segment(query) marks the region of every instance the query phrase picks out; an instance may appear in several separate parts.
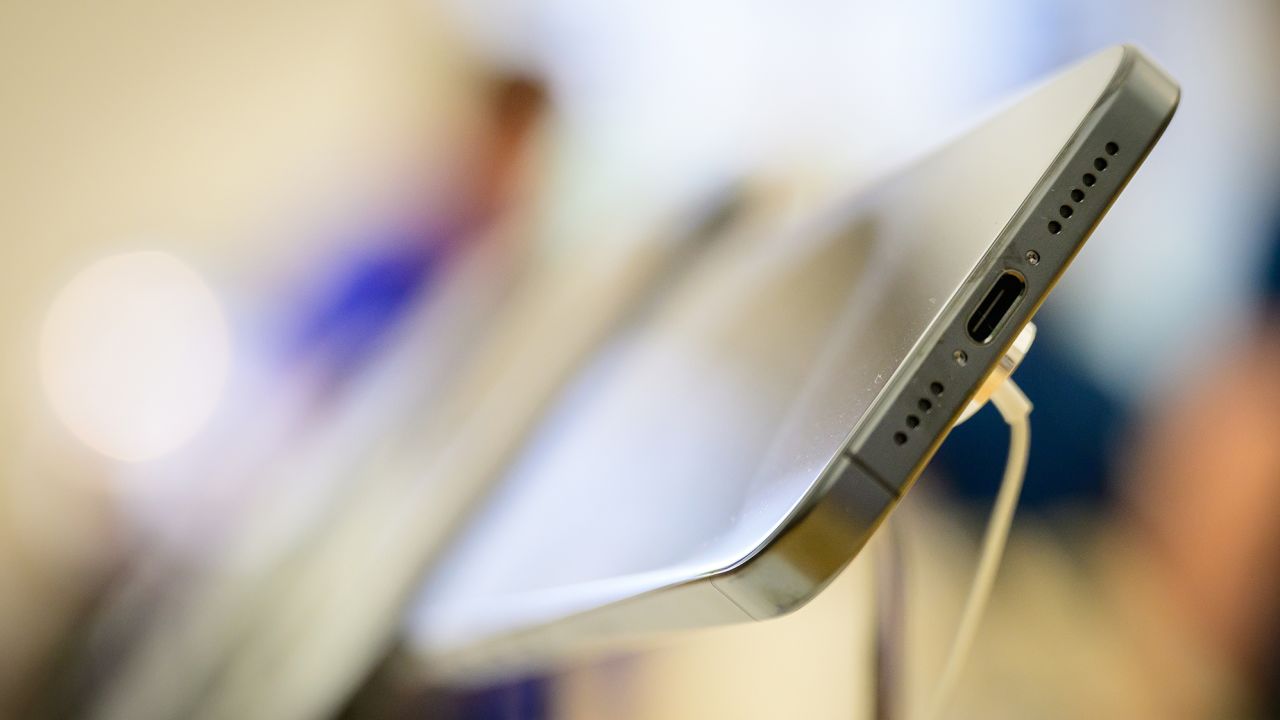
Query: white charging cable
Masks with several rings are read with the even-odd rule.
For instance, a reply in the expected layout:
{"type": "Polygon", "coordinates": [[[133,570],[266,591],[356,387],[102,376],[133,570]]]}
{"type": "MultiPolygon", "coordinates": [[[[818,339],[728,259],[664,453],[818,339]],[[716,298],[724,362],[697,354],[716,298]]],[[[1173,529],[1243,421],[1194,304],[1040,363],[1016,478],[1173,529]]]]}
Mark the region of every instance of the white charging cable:
{"type": "Polygon", "coordinates": [[[1025,475],[1030,445],[1030,415],[1032,404],[1010,377],[1006,378],[995,390],[990,398],[1010,428],[1011,436],[1007,462],[1002,481],[982,543],[977,570],[963,608],[960,620],[939,681],[924,717],[933,720],[939,719],[950,701],[984,613],[1004,551],[1025,475]]]}

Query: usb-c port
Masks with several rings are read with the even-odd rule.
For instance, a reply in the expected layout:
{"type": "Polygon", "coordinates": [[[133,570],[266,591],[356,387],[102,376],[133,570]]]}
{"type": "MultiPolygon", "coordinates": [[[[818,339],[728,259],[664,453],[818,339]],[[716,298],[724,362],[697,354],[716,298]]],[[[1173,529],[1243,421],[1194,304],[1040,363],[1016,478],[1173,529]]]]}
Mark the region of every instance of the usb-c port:
{"type": "Polygon", "coordinates": [[[1005,271],[996,281],[969,318],[966,329],[970,338],[981,345],[991,341],[1002,327],[1026,291],[1026,283],[1022,276],[1012,271],[1005,271]]]}

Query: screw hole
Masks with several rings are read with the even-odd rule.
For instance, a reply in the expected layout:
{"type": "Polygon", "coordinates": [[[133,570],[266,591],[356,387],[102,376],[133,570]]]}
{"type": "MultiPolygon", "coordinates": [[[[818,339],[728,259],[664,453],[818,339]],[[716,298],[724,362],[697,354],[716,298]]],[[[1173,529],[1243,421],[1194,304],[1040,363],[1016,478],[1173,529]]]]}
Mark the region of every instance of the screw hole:
{"type": "Polygon", "coordinates": [[[1087,172],[1083,177],[1083,182],[1085,186],[1092,187],[1096,182],[1096,176],[1087,172]]]}
{"type": "Polygon", "coordinates": [[[1053,234],[1058,234],[1062,229],[1062,225],[1056,221],[1050,221],[1048,224],[1048,230],[1053,234]]]}
{"type": "Polygon", "coordinates": [[[1078,202],[1083,201],[1085,197],[1085,193],[1078,188],[1072,188],[1070,195],[1073,201],[1078,202]]]}
{"type": "Polygon", "coordinates": [[[1094,167],[1099,171],[1105,171],[1108,165],[1107,161],[1103,158],[1099,157],[1094,160],[1094,167]]]}
{"type": "Polygon", "coordinates": [[[893,436],[893,440],[895,444],[900,445],[904,445],[907,441],[907,437],[905,433],[901,432],[896,432],[893,436]]]}
{"type": "Polygon", "coordinates": [[[932,403],[928,399],[922,398],[918,401],[917,405],[921,411],[926,413],[932,410],[932,403]]]}
{"type": "Polygon", "coordinates": [[[908,428],[915,428],[920,425],[920,420],[917,416],[913,415],[908,415],[906,419],[906,424],[908,428]]]}
{"type": "Polygon", "coordinates": [[[1073,209],[1068,205],[1062,205],[1059,210],[1060,215],[1064,218],[1070,218],[1073,213],[1073,209]]]}
{"type": "Polygon", "coordinates": [[[1114,142],[1108,142],[1105,146],[1105,150],[1109,155],[1114,156],[1119,152],[1119,146],[1114,142]]]}
{"type": "Polygon", "coordinates": [[[941,396],[944,391],[944,386],[940,383],[935,381],[930,384],[930,389],[932,393],[936,396],[941,396]]]}

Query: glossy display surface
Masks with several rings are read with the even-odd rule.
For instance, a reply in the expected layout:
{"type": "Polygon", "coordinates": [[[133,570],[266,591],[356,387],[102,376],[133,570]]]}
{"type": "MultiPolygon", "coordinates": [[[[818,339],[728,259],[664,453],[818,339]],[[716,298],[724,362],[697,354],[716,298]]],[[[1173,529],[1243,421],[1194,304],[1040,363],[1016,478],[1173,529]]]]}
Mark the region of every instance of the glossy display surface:
{"type": "Polygon", "coordinates": [[[414,638],[429,650],[459,646],[715,572],[746,558],[790,516],[928,327],[935,322],[1116,75],[1123,53],[1116,48],[1095,56],[1034,91],[979,127],[872,192],[787,233],[741,233],[719,241],[674,279],[663,295],[593,359],[560,399],[482,512],[478,514],[423,594],[411,618],[414,638]]]}

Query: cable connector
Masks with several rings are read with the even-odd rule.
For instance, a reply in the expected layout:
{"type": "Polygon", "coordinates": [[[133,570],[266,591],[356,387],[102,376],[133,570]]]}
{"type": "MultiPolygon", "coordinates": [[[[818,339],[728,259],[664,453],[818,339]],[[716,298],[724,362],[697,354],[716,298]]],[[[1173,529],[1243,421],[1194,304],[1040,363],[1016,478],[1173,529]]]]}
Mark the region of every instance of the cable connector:
{"type": "Polygon", "coordinates": [[[978,389],[955,423],[961,424],[983,407],[998,389],[1006,384],[1006,380],[1012,376],[1030,350],[1037,335],[1037,329],[1034,323],[1028,322],[1020,331],[1018,335],[1007,349],[991,372],[978,389]]]}

